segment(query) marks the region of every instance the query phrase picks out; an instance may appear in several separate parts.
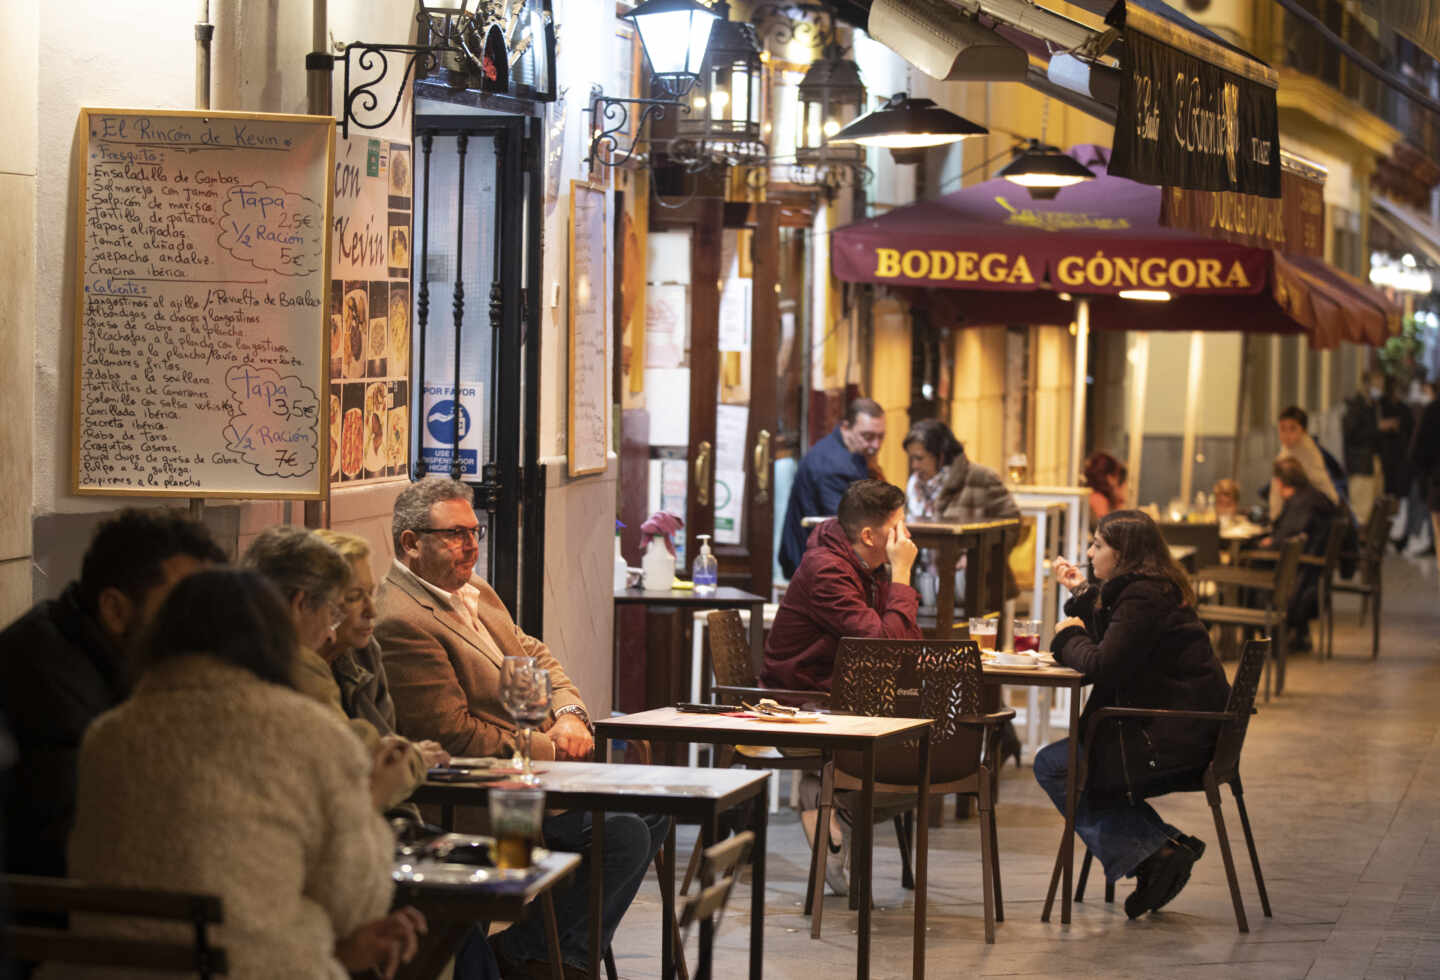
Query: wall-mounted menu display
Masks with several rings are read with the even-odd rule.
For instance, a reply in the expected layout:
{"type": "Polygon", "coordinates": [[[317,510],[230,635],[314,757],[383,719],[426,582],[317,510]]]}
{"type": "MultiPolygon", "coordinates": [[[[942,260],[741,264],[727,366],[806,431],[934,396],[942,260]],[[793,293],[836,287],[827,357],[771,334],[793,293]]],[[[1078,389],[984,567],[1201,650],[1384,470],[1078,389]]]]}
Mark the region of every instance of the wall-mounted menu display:
{"type": "Polygon", "coordinates": [[[81,112],[73,483],[75,493],[321,499],[328,492],[327,337],[329,330],[327,228],[329,224],[334,119],[314,116],[87,108],[81,112]]]}

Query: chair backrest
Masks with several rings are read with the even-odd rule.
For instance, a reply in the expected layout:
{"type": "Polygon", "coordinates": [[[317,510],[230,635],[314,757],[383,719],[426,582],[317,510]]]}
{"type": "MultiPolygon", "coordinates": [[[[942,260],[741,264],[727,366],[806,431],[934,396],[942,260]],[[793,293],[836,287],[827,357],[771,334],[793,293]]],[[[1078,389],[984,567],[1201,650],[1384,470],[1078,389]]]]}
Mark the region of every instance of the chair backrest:
{"type": "Polygon", "coordinates": [[[738,687],[757,687],[757,680],[751,660],[750,640],[739,612],[733,609],[710,612],[707,617],[712,666],[717,684],[738,687]]]}
{"type": "Polygon", "coordinates": [[[1274,608],[1281,610],[1288,609],[1292,593],[1298,582],[1299,559],[1304,549],[1306,539],[1304,534],[1297,534],[1284,543],[1275,570],[1275,584],[1271,599],[1274,608]]]}
{"type": "Polygon", "coordinates": [[[1211,568],[1219,564],[1221,547],[1220,525],[1216,523],[1195,523],[1179,521],[1166,521],[1159,524],[1163,537],[1167,544],[1178,546],[1190,546],[1195,548],[1195,568],[1211,568]]]}
{"type": "Polygon", "coordinates": [[[1262,673],[1262,668],[1272,642],[1269,638],[1257,637],[1246,641],[1231,686],[1231,690],[1226,710],[1234,715],[1234,719],[1223,725],[1218,735],[1212,765],[1217,781],[1223,782],[1233,777],[1237,771],[1241,753],[1262,673]]]}
{"type": "MultiPolygon", "coordinates": [[[[840,641],[832,681],[831,710],[862,715],[932,719],[931,778],[936,784],[964,778],[978,770],[983,746],[982,731],[956,722],[958,716],[981,714],[983,680],[978,644],[969,640],[902,640],[846,637],[840,641]]],[[[876,764],[878,782],[917,786],[919,778],[914,739],[879,751],[876,764]]],[[[863,775],[859,752],[838,752],[835,758],[836,768],[855,776],[863,775]]]]}
{"type": "Polygon", "coordinates": [[[1331,578],[1337,565],[1344,546],[1344,539],[1349,526],[1349,519],[1342,514],[1337,516],[1332,520],[1328,533],[1324,555],[1324,567],[1323,574],[1327,580],[1331,578]]]}
{"type": "MultiPolygon", "coordinates": [[[[677,901],[679,927],[687,930],[694,923],[702,919],[714,921],[723,914],[738,874],[737,869],[747,862],[754,843],[754,833],[746,830],[720,843],[704,849],[700,872],[701,887],[693,896],[682,896],[677,901]]],[[[702,946],[701,953],[695,974],[696,980],[708,980],[712,975],[713,948],[707,949],[702,946]]]]}
{"type": "Polygon", "coordinates": [[[1364,539],[1361,544],[1362,556],[1369,561],[1377,561],[1383,558],[1390,524],[1398,507],[1398,501],[1393,496],[1381,496],[1374,501],[1364,532],[1364,539]]]}
{"type": "Polygon", "coordinates": [[[6,946],[18,960],[38,963],[53,962],[102,966],[128,966],[207,978],[228,974],[226,950],[210,945],[207,927],[223,922],[222,902],[218,896],[129,887],[104,886],[82,881],[7,874],[6,881],[17,921],[33,913],[157,920],[186,923],[193,927],[193,941],[134,939],[90,934],[72,929],[9,924],[5,928],[6,946]]]}

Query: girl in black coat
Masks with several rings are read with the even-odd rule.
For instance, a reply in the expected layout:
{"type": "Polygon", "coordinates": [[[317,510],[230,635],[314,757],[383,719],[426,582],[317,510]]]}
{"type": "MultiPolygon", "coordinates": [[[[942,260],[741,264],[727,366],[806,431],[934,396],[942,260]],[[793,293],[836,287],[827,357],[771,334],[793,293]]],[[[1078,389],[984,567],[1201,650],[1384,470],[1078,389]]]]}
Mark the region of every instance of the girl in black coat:
{"type": "MultiPolygon", "coordinates": [[[[1087,553],[1098,587],[1089,584],[1081,570],[1061,559],[1054,564],[1058,580],[1073,593],[1051,646],[1056,662],[1080,671],[1094,687],[1080,720],[1081,737],[1090,733],[1089,720],[1104,706],[1223,711],[1230,689],[1207,632],[1196,616],[1194,592],[1184,571],[1175,563],[1155,522],[1139,510],[1114,511],[1100,520],[1087,553]]],[[[1214,725],[1186,720],[1128,720],[1103,722],[1079,751],[1088,766],[1077,806],[1075,830],[1104,867],[1108,882],[1134,875],[1138,886],[1124,904],[1131,919],[1162,906],[1180,892],[1205,845],[1164,822],[1145,799],[1196,784],[1212,753],[1216,734],[1214,725]]],[[[1035,777],[1063,813],[1069,740],[1042,748],[1034,760],[1035,777]]]]}

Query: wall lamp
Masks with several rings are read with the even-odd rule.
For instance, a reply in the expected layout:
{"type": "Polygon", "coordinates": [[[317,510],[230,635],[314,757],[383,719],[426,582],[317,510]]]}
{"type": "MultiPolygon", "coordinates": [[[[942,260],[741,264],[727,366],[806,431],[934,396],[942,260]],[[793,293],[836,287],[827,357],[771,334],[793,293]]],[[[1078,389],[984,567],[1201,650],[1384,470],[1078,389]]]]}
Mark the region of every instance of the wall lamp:
{"type": "Polygon", "coordinates": [[[657,96],[649,98],[622,98],[606,96],[598,86],[591,91],[592,126],[596,129],[590,144],[588,162],[592,167],[597,163],[610,167],[621,166],[635,154],[647,120],[663,118],[668,109],[677,108],[687,113],[690,108],[685,99],[698,80],[717,13],[694,0],[645,0],[621,18],[632,22],[639,38],[651,79],[651,90],[657,96]],[[631,106],[637,107],[638,117],[632,125],[631,106]],[[633,128],[628,147],[621,145],[633,128]]]}

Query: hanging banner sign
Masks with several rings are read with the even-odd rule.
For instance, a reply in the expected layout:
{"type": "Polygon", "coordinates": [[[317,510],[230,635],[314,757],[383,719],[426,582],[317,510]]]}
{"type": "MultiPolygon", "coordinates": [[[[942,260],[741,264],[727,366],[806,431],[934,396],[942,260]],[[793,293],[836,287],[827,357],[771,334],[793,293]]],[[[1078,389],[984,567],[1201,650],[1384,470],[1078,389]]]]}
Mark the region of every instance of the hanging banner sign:
{"type": "Polygon", "coordinates": [[[1127,15],[1121,86],[1109,173],[1145,183],[1211,191],[1230,191],[1270,198],[1281,197],[1281,167],[1275,87],[1274,72],[1254,60],[1180,30],[1166,22],[1160,31],[1169,41],[1204,41],[1206,48],[1225,55],[1225,64],[1245,72],[1237,73],[1136,29],[1140,12],[1132,4],[1127,15]]]}
{"type": "Polygon", "coordinates": [[[1275,249],[1291,254],[1324,258],[1324,213],[1323,184],[1286,171],[1282,179],[1282,196],[1277,199],[1243,194],[1190,190],[1177,187],[1164,188],[1160,222],[1164,226],[1192,231],[1211,237],[1237,243],[1275,249]]]}

